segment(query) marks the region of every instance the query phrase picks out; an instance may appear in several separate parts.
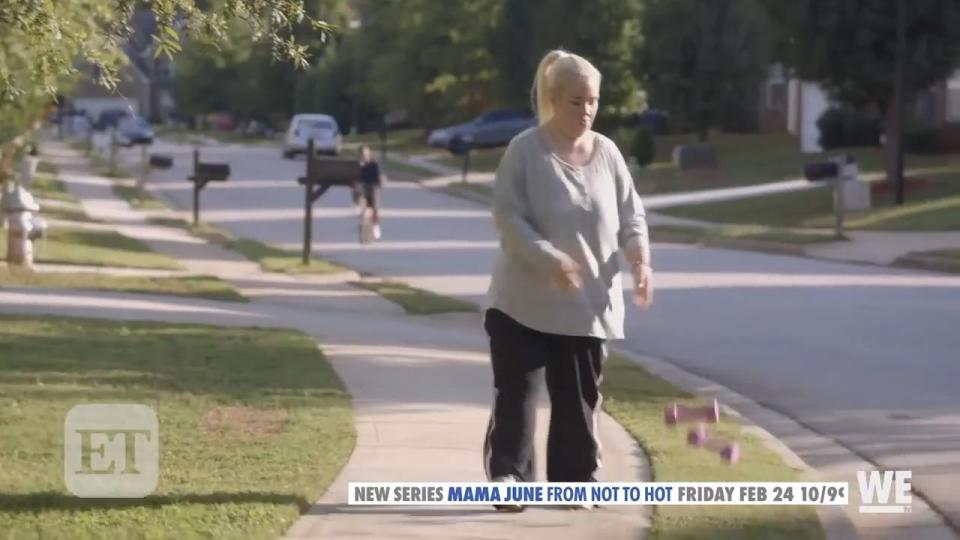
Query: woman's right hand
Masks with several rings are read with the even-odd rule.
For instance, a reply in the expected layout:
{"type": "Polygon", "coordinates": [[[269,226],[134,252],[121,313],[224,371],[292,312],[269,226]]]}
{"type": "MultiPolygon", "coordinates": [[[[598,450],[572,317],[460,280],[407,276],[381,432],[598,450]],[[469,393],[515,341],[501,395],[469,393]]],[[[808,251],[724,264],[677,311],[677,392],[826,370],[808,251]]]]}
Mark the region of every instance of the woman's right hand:
{"type": "Polygon", "coordinates": [[[580,289],[583,285],[582,270],[578,263],[568,256],[564,256],[559,260],[555,266],[553,274],[551,277],[553,282],[562,290],[568,291],[580,289]]]}

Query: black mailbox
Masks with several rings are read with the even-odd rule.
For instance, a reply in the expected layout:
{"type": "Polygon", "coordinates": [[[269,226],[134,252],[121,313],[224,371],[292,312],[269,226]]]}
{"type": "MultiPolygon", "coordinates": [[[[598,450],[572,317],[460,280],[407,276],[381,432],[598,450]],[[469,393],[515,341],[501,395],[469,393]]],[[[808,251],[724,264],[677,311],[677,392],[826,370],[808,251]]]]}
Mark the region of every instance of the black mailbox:
{"type": "Polygon", "coordinates": [[[473,139],[457,135],[450,140],[449,147],[449,151],[455,155],[465,155],[473,148],[473,139]]]}
{"type": "Polygon", "coordinates": [[[229,178],[230,172],[230,168],[229,164],[217,163],[203,163],[199,162],[195,164],[194,175],[190,180],[213,181],[225,181],[229,178]]]}
{"type": "Polygon", "coordinates": [[[354,187],[360,179],[361,167],[359,162],[355,160],[339,158],[318,158],[314,151],[314,141],[311,137],[308,143],[306,170],[306,175],[298,178],[298,184],[305,186],[305,204],[303,246],[302,261],[304,265],[309,264],[311,255],[313,214],[313,204],[330,188],[336,186],[354,187]]]}
{"type": "Polygon", "coordinates": [[[356,160],[337,158],[314,158],[308,160],[307,176],[299,177],[298,181],[301,185],[312,184],[322,184],[330,186],[353,186],[360,177],[360,164],[356,160]]]}
{"type": "Polygon", "coordinates": [[[193,211],[194,225],[198,225],[200,217],[200,193],[208,182],[222,182],[227,180],[230,175],[230,168],[229,164],[221,163],[205,163],[199,161],[199,151],[195,149],[193,153],[193,175],[187,179],[194,184],[193,195],[193,211]]]}
{"type": "Polygon", "coordinates": [[[804,165],[804,177],[809,181],[814,181],[827,180],[835,178],[839,175],[839,166],[836,162],[831,161],[827,162],[823,162],[809,163],[804,165]]]}
{"type": "Polygon", "coordinates": [[[149,158],[149,163],[150,167],[160,169],[170,169],[173,165],[173,158],[169,156],[163,155],[151,155],[149,158]]]}

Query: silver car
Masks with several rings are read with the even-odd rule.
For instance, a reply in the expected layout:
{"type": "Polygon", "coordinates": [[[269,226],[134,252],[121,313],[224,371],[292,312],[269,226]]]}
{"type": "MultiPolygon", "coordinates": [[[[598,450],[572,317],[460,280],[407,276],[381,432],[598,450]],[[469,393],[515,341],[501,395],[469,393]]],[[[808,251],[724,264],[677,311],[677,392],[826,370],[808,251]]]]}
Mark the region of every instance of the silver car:
{"type": "Polygon", "coordinates": [[[300,153],[306,153],[309,139],[313,139],[316,152],[336,155],[340,153],[342,144],[342,137],[337,122],[332,116],[324,114],[297,114],[291,120],[284,140],[283,156],[289,159],[300,153]]]}

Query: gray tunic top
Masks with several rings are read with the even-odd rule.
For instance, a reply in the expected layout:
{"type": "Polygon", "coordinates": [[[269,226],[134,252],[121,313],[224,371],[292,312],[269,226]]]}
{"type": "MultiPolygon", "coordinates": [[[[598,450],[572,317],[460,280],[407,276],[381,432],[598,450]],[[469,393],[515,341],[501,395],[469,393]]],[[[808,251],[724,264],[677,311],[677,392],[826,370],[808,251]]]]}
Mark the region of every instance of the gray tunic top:
{"type": "Polygon", "coordinates": [[[624,338],[624,305],[618,250],[633,244],[642,251],[645,261],[649,261],[649,239],[644,209],[622,154],[613,141],[597,133],[593,156],[583,167],[577,167],[564,162],[550,150],[539,128],[533,127],[516,136],[508,146],[496,173],[494,192],[493,217],[500,236],[500,246],[487,299],[489,306],[501,310],[525,326],[546,333],[616,339],[624,338]],[[553,284],[551,277],[560,261],[570,256],[583,270],[583,285],[580,289],[564,290],[553,284]]]}

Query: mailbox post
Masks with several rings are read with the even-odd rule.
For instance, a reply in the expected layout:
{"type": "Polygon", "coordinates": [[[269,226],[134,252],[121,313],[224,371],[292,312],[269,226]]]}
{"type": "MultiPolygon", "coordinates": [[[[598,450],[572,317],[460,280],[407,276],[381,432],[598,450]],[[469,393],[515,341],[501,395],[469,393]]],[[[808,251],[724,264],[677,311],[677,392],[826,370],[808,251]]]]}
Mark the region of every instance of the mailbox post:
{"type": "Polygon", "coordinates": [[[857,180],[858,168],[855,158],[851,155],[836,157],[824,162],[810,163],[804,166],[804,176],[809,181],[829,181],[832,188],[835,219],[835,236],[839,239],[844,238],[844,212],[846,207],[844,182],[857,180]]]}
{"type": "Polygon", "coordinates": [[[212,181],[222,182],[228,180],[230,173],[230,168],[229,164],[221,163],[203,163],[199,161],[199,151],[195,148],[193,154],[193,175],[187,179],[194,184],[193,195],[193,220],[194,226],[199,225],[200,193],[207,184],[212,181]]]}
{"type": "Polygon", "coordinates": [[[473,146],[473,141],[472,137],[467,137],[456,135],[450,142],[449,149],[452,154],[460,156],[463,156],[462,180],[463,184],[467,182],[467,176],[469,168],[470,157],[473,146]]]}
{"type": "Polygon", "coordinates": [[[360,176],[360,163],[354,160],[338,158],[317,158],[312,137],[308,142],[306,165],[306,176],[298,178],[298,183],[305,187],[305,203],[302,263],[307,266],[310,262],[312,247],[312,240],[313,204],[332,186],[347,186],[352,188],[360,176]]]}

